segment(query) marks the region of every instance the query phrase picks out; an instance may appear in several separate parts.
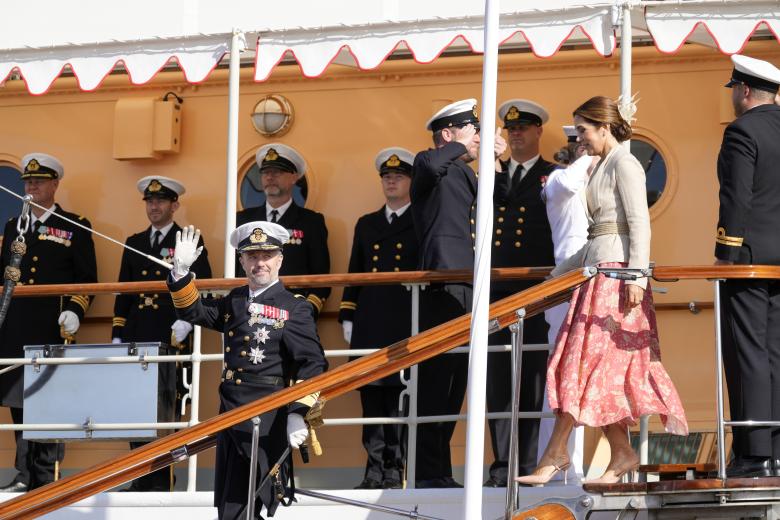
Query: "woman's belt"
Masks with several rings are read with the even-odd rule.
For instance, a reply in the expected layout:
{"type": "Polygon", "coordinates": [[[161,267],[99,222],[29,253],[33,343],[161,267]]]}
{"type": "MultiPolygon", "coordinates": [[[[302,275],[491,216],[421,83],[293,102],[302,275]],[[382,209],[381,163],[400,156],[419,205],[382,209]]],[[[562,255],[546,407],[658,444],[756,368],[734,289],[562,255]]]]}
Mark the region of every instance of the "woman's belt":
{"type": "Polygon", "coordinates": [[[229,369],[223,371],[222,376],[222,382],[229,381],[233,381],[237,386],[244,383],[248,384],[284,387],[284,381],[282,377],[276,376],[266,376],[243,372],[239,372],[229,369]]]}
{"type": "Polygon", "coordinates": [[[588,235],[587,239],[590,240],[598,236],[611,234],[624,235],[629,235],[629,225],[625,222],[604,222],[595,224],[588,227],[588,235]]]}

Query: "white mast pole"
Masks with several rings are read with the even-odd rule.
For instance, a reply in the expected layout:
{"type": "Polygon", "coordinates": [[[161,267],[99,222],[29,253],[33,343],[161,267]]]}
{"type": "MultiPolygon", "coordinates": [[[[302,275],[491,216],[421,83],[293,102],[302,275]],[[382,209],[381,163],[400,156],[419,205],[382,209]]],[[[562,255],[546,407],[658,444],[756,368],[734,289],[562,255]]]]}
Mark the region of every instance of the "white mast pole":
{"type": "Polygon", "coordinates": [[[484,462],[484,442],[488,325],[490,288],[491,242],[493,227],[493,195],[495,164],[494,148],[496,121],[496,94],[497,82],[499,2],[495,0],[485,0],[485,10],[484,49],[479,166],[474,277],[473,282],[474,287],[473,298],[468,382],[466,455],[465,468],[465,493],[463,518],[469,520],[482,519],[482,478],[484,462]]]}

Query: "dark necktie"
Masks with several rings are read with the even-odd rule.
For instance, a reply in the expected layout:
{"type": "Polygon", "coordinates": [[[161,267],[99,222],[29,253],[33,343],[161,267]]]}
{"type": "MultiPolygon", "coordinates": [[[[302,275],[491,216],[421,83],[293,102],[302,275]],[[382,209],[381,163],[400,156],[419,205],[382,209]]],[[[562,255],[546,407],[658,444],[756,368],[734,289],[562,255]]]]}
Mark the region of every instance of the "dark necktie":
{"type": "Polygon", "coordinates": [[[161,238],[162,234],[160,230],[156,230],[154,234],[154,237],[152,243],[152,252],[154,253],[158,252],[159,246],[160,246],[161,238]]]}
{"type": "Polygon", "coordinates": [[[398,215],[394,212],[393,211],[390,215],[389,220],[390,224],[391,224],[397,219],[398,215]]]}
{"type": "Polygon", "coordinates": [[[36,237],[39,233],[39,229],[41,225],[41,221],[40,220],[36,220],[30,227],[30,228],[28,232],[29,233],[31,238],[36,237]]]}
{"type": "Polygon", "coordinates": [[[273,223],[277,223],[279,214],[278,210],[275,209],[271,211],[271,222],[273,223]]]}
{"type": "Polygon", "coordinates": [[[522,176],[523,171],[523,167],[522,165],[518,165],[512,177],[511,188],[513,190],[517,188],[517,187],[520,183],[522,176]]]}

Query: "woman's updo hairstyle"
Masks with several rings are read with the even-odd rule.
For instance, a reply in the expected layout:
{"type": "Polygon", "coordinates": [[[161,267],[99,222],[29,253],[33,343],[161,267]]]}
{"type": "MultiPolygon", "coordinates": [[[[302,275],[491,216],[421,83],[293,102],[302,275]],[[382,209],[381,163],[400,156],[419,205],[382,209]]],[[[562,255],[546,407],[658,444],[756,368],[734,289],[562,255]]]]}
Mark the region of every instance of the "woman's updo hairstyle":
{"type": "Polygon", "coordinates": [[[630,139],[632,135],[632,130],[629,124],[620,114],[617,103],[613,100],[604,96],[595,96],[585,102],[576,109],[573,113],[574,116],[579,116],[591,123],[597,126],[609,125],[610,131],[618,142],[622,142],[630,139]]]}

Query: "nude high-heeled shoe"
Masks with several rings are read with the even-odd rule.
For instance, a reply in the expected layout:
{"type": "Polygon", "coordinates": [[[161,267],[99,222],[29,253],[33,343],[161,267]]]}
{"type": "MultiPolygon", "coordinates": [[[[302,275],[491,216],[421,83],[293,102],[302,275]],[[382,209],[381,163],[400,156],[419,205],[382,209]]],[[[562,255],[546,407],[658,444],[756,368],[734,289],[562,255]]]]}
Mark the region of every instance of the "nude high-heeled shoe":
{"type": "Polygon", "coordinates": [[[623,465],[612,469],[607,469],[601,477],[594,479],[585,481],[584,484],[614,484],[620,482],[623,475],[628,474],[629,480],[633,482],[636,470],[638,470],[640,464],[638,460],[633,460],[623,465]]]}
{"type": "Polygon", "coordinates": [[[521,484],[538,487],[547,484],[558,472],[563,471],[564,486],[567,484],[567,471],[570,466],[570,461],[568,457],[565,458],[553,459],[550,463],[542,464],[542,460],[539,465],[532,474],[515,478],[515,481],[521,484]]]}

